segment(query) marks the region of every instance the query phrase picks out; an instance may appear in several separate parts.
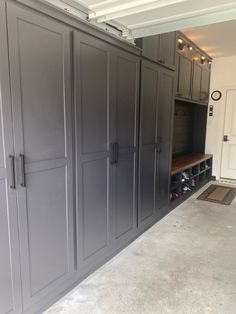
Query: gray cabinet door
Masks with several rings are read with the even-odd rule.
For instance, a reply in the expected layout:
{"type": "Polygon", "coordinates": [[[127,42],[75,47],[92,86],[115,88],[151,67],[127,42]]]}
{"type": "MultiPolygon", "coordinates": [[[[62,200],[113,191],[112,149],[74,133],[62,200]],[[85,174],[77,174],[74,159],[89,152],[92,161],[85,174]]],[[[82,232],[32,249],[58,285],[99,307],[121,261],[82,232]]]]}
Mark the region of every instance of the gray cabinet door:
{"type": "Polygon", "coordinates": [[[201,102],[203,102],[207,104],[209,100],[209,93],[210,77],[210,71],[203,68],[202,69],[201,86],[201,102]]]}
{"type": "Polygon", "coordinates": [[[141,42],[142,50],[142,55],[146,58],[155,62],[158,62],[160,58],[159,54],[160,46],[160,35],[153,35],[155,36],[150,36],[142,38],[141,42]]]}
{"type": "Polygon", "coordinates": [[[0,79],[0,313],[6,314],[7,313],[12,314],[21,312],[21,288],[20,273],[19,250],[17,216],[16,195],[16,191],[9,187],[13,184],[12,180],[11,167],[9,156],[13,154],[13,142],[12,125],[11,106],[9,82],[7,46],[6,21],[4,2],[0,1],[0,79]]]}
{"type": "Polygon", "coordinates": [[[176,50],[176,33],[174,32],[168,32],[170,33],[165,33],[160,35],[160,48],[159,57],[162,63],[166,66],[171,67],[169,68],[174,68],[175,64],[176,50]]]}
{"type": "Polygon", "coordinates": [[[193,79],[192,86],[192,99],[196,101],[200,101],[201,95],[200,96],[201,90],[201,73],[202,71],[201,66],[200,66],[194,62],[193,63],[193,76],[192,81],[193,79]]]}
{"type": "Polygon", "coordinates": [[[109,45],[91,36],[78,32],[74,32],[75,75],[75,116],[76,120],[75,129],[76,153],[76,184],[77,216],[78,228],[77,232],[78,244],[78,261],[80,269],[92,268],[92,264],[101,261],[108,248],[111,235],[110,196],[111,174],[109,154],[110,144],[112,140],[110,133],[110,95],[109,91],[110,71],[110,58],[111,50],[109,45]]]}
{"type": "Polygon", "coordinates": [[[178,83],[178,92],[177,96],[178,96],[189,99],[191,98],[191,92],[192,72],[192,61],[185,56],[181,54],[179,54],[179,64],[178,83]]]}
{"type": "Polygon", "coordinates": [[[21,260],[21,265],[24,309],[49,295],[59,286],[71,277],[74,271],[73,198],[72,150],[71,111],[70,30],[62,24],[28,10],[9,3],[8,8],[9,53],[10,63],[15,149],[18,170],[17,183],[21,260]],[[19,158],[20,153],[25,155],[25,163],[19,158]],[[24,187],[24,174],[21,169],[25,168],[26,187],[24,187]]]}
{"type": "Polygon", "coordinates": [[[169,201],[170,170],[172,157],[171,155],[172,129],[173,121],[174,95],[174,74],[172,71],[162,68],[161,67],[159,74],[159,84],[158,89],[159,91],[158,98],[158,151],[159,151],[157,163],[157,209],[159,210],[163,208],[168,205],[169,201]]]}
{"type": "Polygon", "coordinates": [[[131,236],[135,231],[137,227],[137,123],[139,71],[139,58],[123,51],[115,48],[112,57],[111,72],[112,70],[111,91],[112,132],[115,141],[118,145],[118,160],[112,167],[112,186],[113,192],[112,196],[113,202],[113,238],[117,243],[131,236]]]}
{"type": "Polygon", "coordinates": [[[139,177],[139,203],[138,207],[139,217],[139,225],[144,226],[148,225],[154,219],[156,203],[156,192],[157,188],[156,183],[156,169],[157,161],[156,163],[157,154],[156,150],[157,130],[157,117],[158,95],[159,66],[147,61],[142,61],[141,76],[141,96],[140,119],[140,140],[139,177]]]}

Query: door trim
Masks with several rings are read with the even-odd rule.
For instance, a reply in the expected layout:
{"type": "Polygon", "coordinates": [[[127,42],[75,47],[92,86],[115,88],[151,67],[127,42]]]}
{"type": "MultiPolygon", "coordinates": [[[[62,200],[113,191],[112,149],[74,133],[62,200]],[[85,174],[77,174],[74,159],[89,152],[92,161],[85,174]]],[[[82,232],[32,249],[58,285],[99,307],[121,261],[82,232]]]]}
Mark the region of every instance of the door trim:
{"type": "MultiPolygon", "coordinates": [[[[222,125],[220,133],[219,132],[218,142],[220,145],[218,143],[220,150],[220,158],[219,163],[220,167],[219,172],[219,179],[223,179],[223,180],[227,179],[231,181],[235,181],[233,179],[229,179],[225,177],[222,176],[222,170],[223,152],[223,143],[224,143],[222,139],[223,139],[225,127],[225,122],[227,106],[227,92],[231,90],[235,90],[236,92],[236,85],[234,86],[228,85],[230,86],[225,86],[220,89],[222,92],[222,98],[223,114],[222,125]]],[[[236,179],[235,180],[236,182],[236,179]]]]}

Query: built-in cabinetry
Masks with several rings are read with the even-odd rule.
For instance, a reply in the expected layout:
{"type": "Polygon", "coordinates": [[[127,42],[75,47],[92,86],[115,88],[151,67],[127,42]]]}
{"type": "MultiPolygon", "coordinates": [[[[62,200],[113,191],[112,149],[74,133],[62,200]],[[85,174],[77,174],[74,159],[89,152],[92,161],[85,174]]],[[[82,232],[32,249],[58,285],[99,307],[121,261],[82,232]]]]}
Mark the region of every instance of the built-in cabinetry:
{"type": "Polygon", "coordinates": [[[14,156],[13,135],[12,130],[11,103],[9,80],[8,58],[7,43],[6,16],[5,5],[1,0],[0,2],[0,83],[0,312],[5,314],[6,313],[16,314],[21,312],[21,287],[20,268],[18,234],[17,201],[15,190],[14,171],[15,173],[14,156]]]}
{"type": "Polygon", "coordinates": [[[175,32],[171,32],[169,33],[168,33],[157,35],[142,38],[137,41],[138,46],[143,49],[142,50],[142,56],[150,60],[165,66],[169,68],[174,69],[175,67],[175,61],[176,34],[175,32]]]}
{"type": "Polygon", "coordinates": [[[14,134],[8,133],[8,140],[14,144],[11,154],[12,179],[11,190],[17,200],[19,231],[19,243],[21,262],[21,272],[23,303],[24,311],[38,302],[67,280],[71,278],[74,271],[74,252],[73,217],[74,206],[73,201],[72,136],[71,68],[71,45],[70,28],[30,10],[8,3],[7,7],[9,47],[10,81],[12,97],[12,117],[3,118],[6,124],[13,123],[14,134]]]}
{"type": "MultiPolygon", "coordinates": [[[[82,23],[63,19],[62,15],[55,13],[56,19],[50,18],[51,8],[46,15],[40,13],[41,4],[36,5],[37,11],[29,7],[36,4],[30,2],[27,7],[16,1],[0,1],[0,200],[0,313],[34,313],[40,311],[113,255],[170,210],[172,143],[175,83],[176,32],[141,39],[143,58],[139,49],[100,32],[82,23]]],[[[186,99],[197,101],[208,95],[209,69],[192,61],[182,53],[178,52],[177,64],[179,81],[178,87],[186,99]]],[[[203,148],[200,136],[196,136],[194,144],[199,153],[203,148]]]]}
{"type": "Polygon", "coordinates": [[[167,206],[169,201],[169,177],[171,161],[171,146],[172,124],[173,97],[174,89],[174,75],[173,71],[168,70],[152,62],[142,59],[141,76],[142,80],[141,85],[140,127],[140,150],[139,173],[139,223],[145,226],[157,216],[159,211],[167,206]]]}
{"type": "Polygon", "coordinates": [[[75,99],[76,121],[75,127],[76,147],[76,189],[78,217],[78,262],[80,267],[88,267],[92,263],[102,259],[104,255],[121,241],[131,237],[137,228],[137,141],[137,132],[139,76],[139,58],[86,34],[75,32],[74,37],[75,73],[75,99]]]}
{"type": "Polygon", "coordinates": [[[209,93],[211,58],[185,37],[182,34],[178,33],[177,38],[177,61],[176,59],[177,66],[176,77],[177,81],[176,88],[176,94],[177,98],[185,100],[190,100],[195,102],[204,104],[208,104],[209,93]]]}
{"type": "Polygon", "coordinates": [[[2,257],[0,264],[0,313],[33,313],[62,292],[108,258],[137,235],[137,182],[139,87],[140,58],[137,49],[135,55],[93,36],[73,29],[62,23],[18,4],[7,3],[7,25],[5,5],[1,0],[0,5],[1,22],[0,36],[1,40],[0,55],[1,118],[0,131],[0,193],[1,197],[0,218],[0,252],[2,257]]]}
{"type": "Polygon", "coordinates": [[[193,153],[174,158],[172,163],[171,176],[171,189],[170,187],[171,195],[171,205],[177,205],[188,197],[205,184],[211,180],[212,172],[212,155],[199,154],[193,153]]]}

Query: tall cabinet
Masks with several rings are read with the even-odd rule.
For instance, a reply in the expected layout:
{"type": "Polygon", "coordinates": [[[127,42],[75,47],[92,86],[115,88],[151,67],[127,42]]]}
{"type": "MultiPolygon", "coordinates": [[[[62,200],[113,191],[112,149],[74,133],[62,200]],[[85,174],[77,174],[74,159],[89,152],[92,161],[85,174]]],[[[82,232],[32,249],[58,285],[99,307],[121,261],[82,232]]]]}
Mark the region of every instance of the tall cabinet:
{"type": "Polygon", "coordinates": [[[133,236],[137,226],[137,213],[136,209],[137,187],[137,124],[138,104],[139,58],[120,49],[114,47],[98,39],[80,32],[74,32],[75,77],[75,115],[76,119],[75,126],[76,150],[76,194],[78,227],[77,231],[78,237],[78,262],[83,271],[100,260],[126,239],[126,240],[133,236]]]}
{"type": "Polygon", "coordinates": [[[5,314],[6,313],[20,313],[21,309],[21,289],[20,270],[17,215],[17,202],[15,190],[15,183],[14,174],[15,170],[14,159],[13,135],[11,111],[11,105],[9,79],[8,64],[7,37],[5,7],[4,3],[1,0],[0,5],[0,67],[0,312],[5,314]]]}
{"type": "Polygon", "coordinates": [[[171,148],[172,124],[174,85],[174,72],[166,69],[152,62],[143,60],[141,74],[142,81],[141,86],[140,130],[140,150],[139,173],[139,225],[144,226],[149,225],[161,212],[169,203],[169,176],[171,164],[171,148]]]}
{"type": "Polygon", "coordinates": [[[13,130],[14,150],[12,159],[12,176],[14,177],[12,185],[17,198],[19,231],[19,246],[20,250],[23,303],[24,311],[45,297],[71,277],[74,271],[73,201],[72,143],[71,98],[71,88],[70,29],[63,25],[31,11],[9,3],[7,12],[8,22],[9,54],[12,100],[12,112],[13,130]]]}

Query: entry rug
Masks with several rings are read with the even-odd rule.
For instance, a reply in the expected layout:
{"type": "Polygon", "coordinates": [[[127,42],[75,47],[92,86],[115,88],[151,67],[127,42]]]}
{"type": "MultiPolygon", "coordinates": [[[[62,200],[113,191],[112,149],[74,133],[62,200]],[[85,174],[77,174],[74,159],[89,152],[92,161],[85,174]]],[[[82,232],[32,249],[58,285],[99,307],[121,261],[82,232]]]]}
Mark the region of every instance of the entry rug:
{"type": "Polygon", "coordinates": [[[211,185],[196,199],[207,201],[221,204],[226,205],[230,205],[236,195],[236,188],[229,187],[227,186],[215,185],[211,185]]]}

